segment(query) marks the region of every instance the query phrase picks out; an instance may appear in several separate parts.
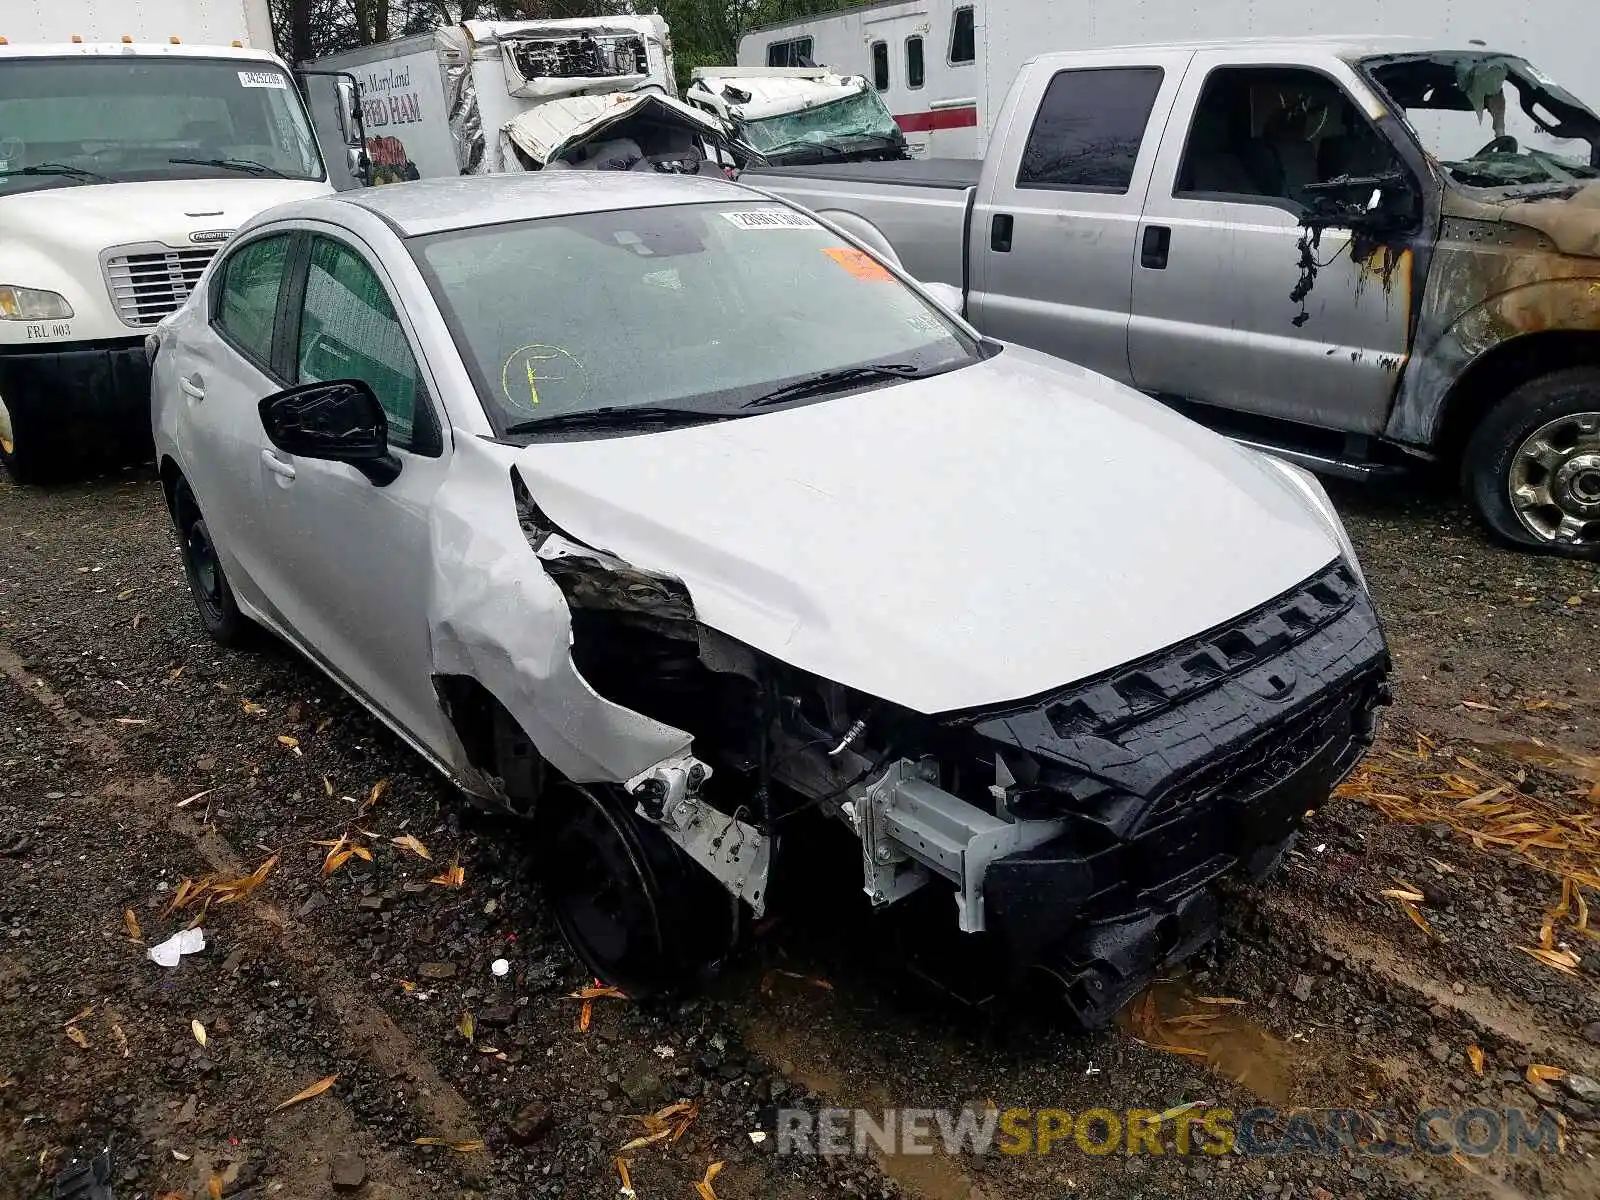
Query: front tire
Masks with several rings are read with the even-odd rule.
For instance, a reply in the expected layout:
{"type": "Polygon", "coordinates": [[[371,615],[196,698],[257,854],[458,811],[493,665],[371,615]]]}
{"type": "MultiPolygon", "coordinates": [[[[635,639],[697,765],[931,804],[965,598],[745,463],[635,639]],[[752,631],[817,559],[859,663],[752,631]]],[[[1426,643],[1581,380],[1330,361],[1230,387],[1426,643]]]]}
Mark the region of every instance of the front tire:
{"type": "Polygon", "coordinates": [[[0,463],[14,482],[20,484],[35,484],[53,481],[65,473],[66,463],[40,434],[39,430],[32,429],[24,413],[10,408],[0,395],[0,463]]]}
{"type": "Polygon", "coordinates": [[[636,815],[628,798],[616,786],[562,784],[550,788],[538,801],[534,817],[542,882],[567,943],[595,976],[636,999],[682,990],[731,949],[739,920],[736,901],[658,831],[636,815]]]}
{"type": "Polygon", "coordinates": [[[1586,559],[1600,559],[1600,367],[1577,367],[1558,371],[1523,384],[1495,405],[1472,431],[1462,460],[1463,490],[1497,537],[1521,548],[1586,559]]]}
{"type": "Polygon", "coordinates": [[[202,627],[213,640],[224,646],[239,646],[250,636],[251,624],[238,608],[209,528],[187,481],[179,477],[172,492],[172,514],[180,540],[180,551],[188,584],[202,627]]]}

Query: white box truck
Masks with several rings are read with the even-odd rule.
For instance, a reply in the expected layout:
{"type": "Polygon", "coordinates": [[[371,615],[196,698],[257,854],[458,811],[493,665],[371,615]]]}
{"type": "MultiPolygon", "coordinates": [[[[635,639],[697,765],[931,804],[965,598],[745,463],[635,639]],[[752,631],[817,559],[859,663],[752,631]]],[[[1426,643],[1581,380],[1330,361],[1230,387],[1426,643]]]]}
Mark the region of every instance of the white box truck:
{"type": "Polygon", "coordinates": [[[416,179],[523,170],[512,128],[517,118],[561,99],[619,93],[653,93],[671,98],[676,92],[669,29],[661,16],[649,15],[530,21],[471,21],[402,39],[326,56],[304,65],[313,120],[325,144],[359,148],[364,134],[367,178],[344,156],[329,162],[334,186],[339,189],[416,179]],[[359,90],[360,128],[346,117],[348,99],[342,93],[340,78],[352,80],[359,90]]]}
{"type": "Polygon", "coordinates": [[[1034,0],[880,0],[837,12],[755,29],[740,41],[738,66],[792,67],[826,63],[838,72],[865,74],[884,97],[917,157],[982,158],[1008,90],[1023,63],[1043,53],[1210,39],[1229,44],[1245,38],[1406,35],[1469,49],[1474,42],[1524,56],[1556,79],[1566,80],[1591,105],[1600,100],[1600,83],[1584,84],[1600,20],[1600,6],[1575,0],[1530,0],[1518,5],[1493,0],[1344,0],[1336,5],[1301,5],[1235,0],[1200,5],[1193,0],[1086,0],[1073,4],[1034,0]]]}
{"type": "Polygon", "coordinates": [[[331,190],[313,130],[286,65],[273,54],[266,0],[8,0],[0,6],[0,460],[17,481],[33,481],[141,460],[150,450],[149,371],[142,348],[146,332],[186,300],[212,256],[242,222],[271,205],[331,190]]]}

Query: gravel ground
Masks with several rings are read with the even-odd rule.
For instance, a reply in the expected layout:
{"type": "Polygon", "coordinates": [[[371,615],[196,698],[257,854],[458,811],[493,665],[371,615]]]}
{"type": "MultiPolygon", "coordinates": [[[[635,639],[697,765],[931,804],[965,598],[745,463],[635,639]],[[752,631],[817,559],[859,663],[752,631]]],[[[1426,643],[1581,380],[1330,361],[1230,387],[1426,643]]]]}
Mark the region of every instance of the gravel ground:
{"type": "Polygon", "coordinates": [[[1596,1196],[1600,1113],[1600,960],[1575,898],[1542,929],[1570,879],[1600,872],[1600,595],[1596,568],[1513,555],[1494,546],[1447,500],[1358,490],[1338,493],[1396,651],[1398,695],[1376,751],[1272,881],[1237,893],[1225,937],[1183,978],[1158,984],[1117,1033],[1067,1035],[1040,1009],[1005,1000],[969,1007],[922,984],[891,923],[870,921],[841,877],[826,901],[783,909],[695,1000],[658,1008],[600,996],[581,1030],[583,978],[528,877],[520,828],[468,810],[415,756],[322,677],[277,645],[223,653],[198,632],[157,485],[141,473],[48,492],[0,485],[0,1196],[39,1197],[73,1154],[112,1143],[117,1197],[615,1197],[618,1148],[649,1129],[638,1117],[682,1100],[697,1104],[682,1135],[625,1154],[636,1196],[1022,1198],[1086,1195],[1255,1197],[1596,1196]],[[1051,1155],[872,1155],[826,1160],[772,1154],[776,1109],[819,1105],[1164,1110],[1195,1102],[1242,1111],[1258,1105],[1393,1110],[1401,1127],[1429,1106],[1559,1111],[1563,1146],[1516,1156],[1179,1155],[1087,1154],[1065,1140],[1051,1155]],[[260,883],[232,902],[184,903],[184,880],[240,880],[270,862],[260,883]],[[167,970],[144,953],[199,916],[207,947],[167,970]],[[325,875],[328,844],[355,828],[364,852],[325,875]],[[332,1076],[321,1094],[276,1111],[284,1101],[332,1076]]]}

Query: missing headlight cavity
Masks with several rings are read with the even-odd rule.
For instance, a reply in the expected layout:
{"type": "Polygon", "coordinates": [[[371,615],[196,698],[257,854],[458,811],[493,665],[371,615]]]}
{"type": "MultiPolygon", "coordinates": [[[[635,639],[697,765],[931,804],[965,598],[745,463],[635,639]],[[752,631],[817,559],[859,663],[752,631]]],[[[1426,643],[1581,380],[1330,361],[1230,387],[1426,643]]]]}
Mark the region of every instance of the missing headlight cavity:
{"type": "MultiPolygon", "coordinates": [[[[822,820],[849,832],[835,843],[857,862],[862,887],[874,908],[890,907],[916,892],[947,894],[957,927],[990,948],[1019,978],[1036,969],[1059,981],[1070,1017],[1087,1026],[1103,1025],[1143,985],[1208,940],[1218,927],[1217,881],[1227,874],[1258,878],[1282,857],[1306,811],[1318,807],[1372,738],[1372,708],[1383,701],[1387,654],[1370,602],[1349,568],[1337,563],[1247,614],[1161,652],[1043,696],[977,712],[921,714],[787,664],[705,625],[683,581],[630,563],[557,527],[517,481],[518,514],[529,544],[571,608],[573,663],[601,697],[690,734],[690,748],[625,783],[632,818],[660,832],[755,912],[762,911],[777,833],[795,822],[822,820]]],[[[817,887],[838,875],[820,862],[786,863],[785,876],[817,887]]],[[[801,854],[825,853],[814,839],[801,854]]]]}

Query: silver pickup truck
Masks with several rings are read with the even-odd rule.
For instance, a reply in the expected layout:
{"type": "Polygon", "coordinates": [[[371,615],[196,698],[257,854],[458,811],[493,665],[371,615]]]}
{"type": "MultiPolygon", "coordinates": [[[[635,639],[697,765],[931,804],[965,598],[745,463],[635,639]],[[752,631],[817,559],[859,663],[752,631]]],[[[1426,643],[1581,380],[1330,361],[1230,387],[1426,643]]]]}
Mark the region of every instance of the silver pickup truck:
{"type": "Polygon", "coordinates": [[[1317,40],[1159,46],[1040,56],[1024,66],[1008,94],[983,161],[934,160],[817,166],[746,173],[745,181],[815,210],[894,258],[918,278],[963,289],[966,316],[988,335],[1044,350],[1145,390],[1236,436],[1324,472],[1369,475],[1431,460],[1459,470],[1466,493],[1493,531],[1515,544],[1584,558],[1600,555],[1600,116],[1522,59],[1479,47],[1453,49],[1411,39],[1317,40]]]}

